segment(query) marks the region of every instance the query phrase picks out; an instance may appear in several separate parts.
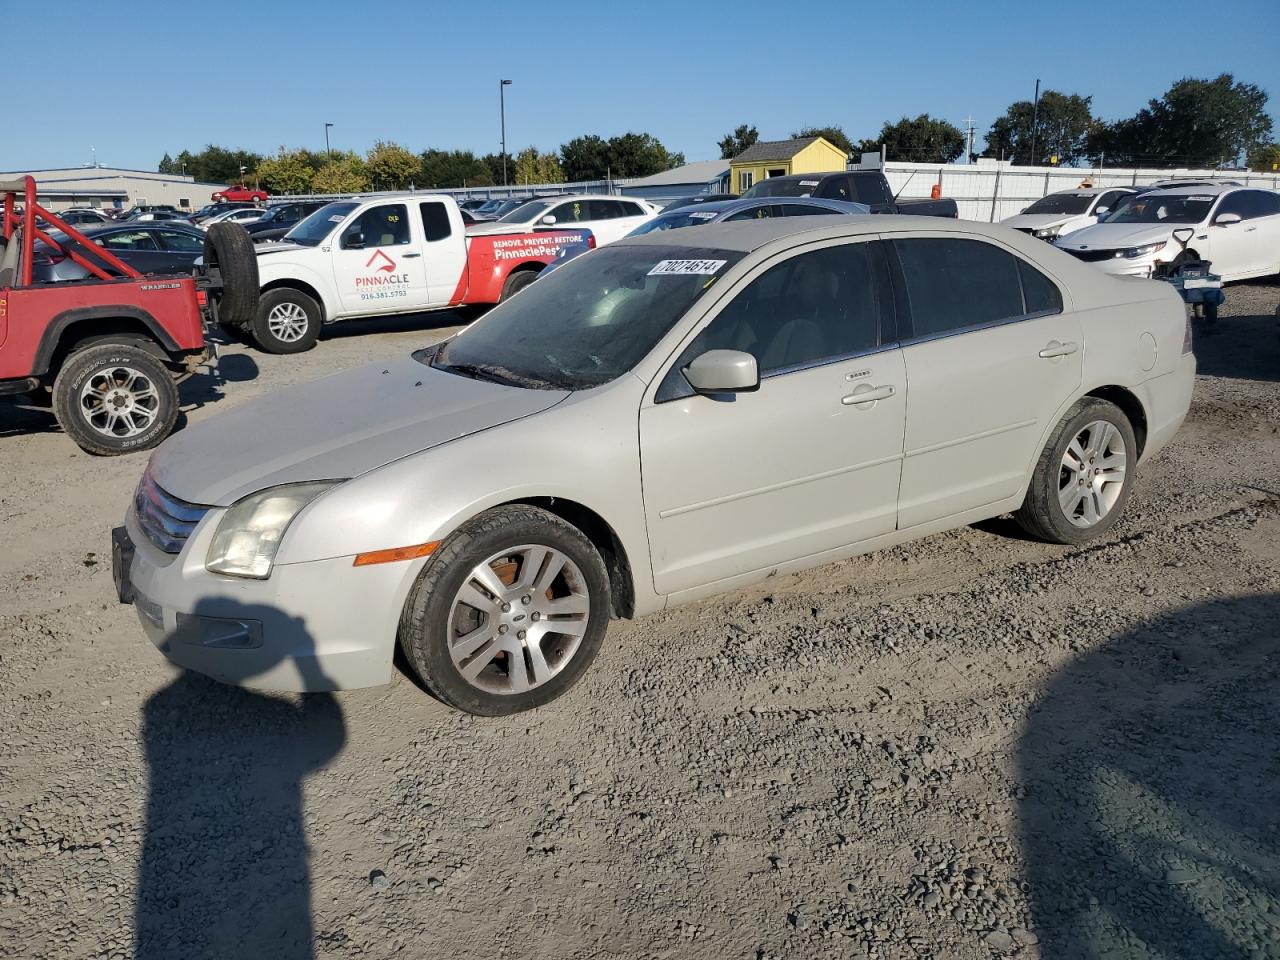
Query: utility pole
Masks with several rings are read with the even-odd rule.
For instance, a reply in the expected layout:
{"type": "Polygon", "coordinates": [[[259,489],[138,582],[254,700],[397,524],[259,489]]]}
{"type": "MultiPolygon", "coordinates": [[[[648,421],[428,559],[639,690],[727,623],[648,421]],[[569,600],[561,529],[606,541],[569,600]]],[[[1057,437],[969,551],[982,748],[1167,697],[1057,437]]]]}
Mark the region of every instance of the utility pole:
{"type": "Polygon", "coordinates": [[[1036,138],[1038,119],[1038,103],[1040,88],[1040,79],[1037,77],[1035,85],[1035,96],[1033,102],[1033,113],[1031,125],[1030,156],[1030,165],[1035,165],[1035,158],[1036,138]]]}
{"type": "Polygon", "coordinates": [[[326,162],[332,162],[332,158],[330,145],[329,132],[330,128],[335,125],[331,122],[325,122],[324,126],[326,146],[326,162]]]}
{"type": "Polygon", "coordinates": [[[966,119],[967,130],[966,141],[967,148],[966,151],[966,164],[972,164],[974,152],[974,144],[975,122],[970,114],[966,119]]]}
{"type": "Polygon", "coordinates": [[[512,84],[512,80],[508,79],[500,79],[500,113],[501,135],[501,147],[503,178],[503,185],[508,186],[507,171],[507,156],[505,144],[505,87],[512,84]]]}

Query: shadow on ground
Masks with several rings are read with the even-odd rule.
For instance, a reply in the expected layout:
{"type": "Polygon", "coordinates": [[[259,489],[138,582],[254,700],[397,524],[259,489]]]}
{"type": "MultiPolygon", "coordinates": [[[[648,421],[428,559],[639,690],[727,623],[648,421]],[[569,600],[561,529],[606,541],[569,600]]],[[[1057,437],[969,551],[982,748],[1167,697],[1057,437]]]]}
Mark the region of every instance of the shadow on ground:
{"type": "Polygon", "coordinates": [[[1033,914],[1042,957],[1057,960],[1154,960],[1280,957],[1280,594],[1264,594],[1202,604],[1172,613],[1075,661],[1056,676],[1032,712],[1019,752],[1027,794],[1019,808],[1033,914]]]}
{"type": "MultiPolygon", "coordinates": [[[[1280,298],[1280,286],[1255,284],[1251,292],[1272,291],[1276,298],[1263,301],[1267,312],[1224,316],[1212,325],[1196,320],[1193,331],[1198,374],[1269,382],[1280,381],[1280,324],[1275,313],[1276,303],[1280,298]]],[[[1242,296],[1244,288],[1237,284],[1225,287],[1228,307],[1234,294],[1242,296]]]]}
{"type": "MultiPolygon", "coordinates": [[[[304,831],[302,788],[304,779],[334,758],[346,744],[345,718],[332,693],[273,696],[219,683],[192,672],[184,672],[144,704],[142,729],[148,770],[148,798],[135,913],[135,957],[139,960],[186,957],[309,960],[314,956],[309,850],[304,831]]],[[[216,616],[251,621],[273,617],[273,611],[217,603],[216,616]]],[[[319,686],[327,681],[301,649],[293,658],[299,671],[319,686]]],[[[276,665],[258,662],[252,670],[255,675],[276,665]]],[[[238,650],[227,650],[226,663],[235,665],[238,650]]]]}

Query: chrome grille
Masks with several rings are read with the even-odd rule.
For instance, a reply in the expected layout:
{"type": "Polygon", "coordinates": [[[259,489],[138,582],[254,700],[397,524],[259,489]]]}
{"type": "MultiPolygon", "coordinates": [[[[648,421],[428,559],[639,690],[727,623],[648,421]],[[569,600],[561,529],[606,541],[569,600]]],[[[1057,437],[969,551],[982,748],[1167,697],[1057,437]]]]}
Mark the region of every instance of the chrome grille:
{"type": "Polygon", "coordinates": [[[135,512],[140,526],[150,541],[162,551],[172,554],[178,554],[199,521],[208,512],[209,507],[188,503],[167,493],[156,484],[148,471],[144,475],[136,491],[134,501],[135,512]]]}

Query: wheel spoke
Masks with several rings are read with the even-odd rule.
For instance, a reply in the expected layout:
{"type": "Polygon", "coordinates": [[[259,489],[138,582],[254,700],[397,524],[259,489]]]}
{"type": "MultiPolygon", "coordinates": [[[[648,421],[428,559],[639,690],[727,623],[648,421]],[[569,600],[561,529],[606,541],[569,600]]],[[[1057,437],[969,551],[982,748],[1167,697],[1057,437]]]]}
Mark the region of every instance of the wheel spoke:
{"type": "Polygon", "coordinates": [[[498,604],[486,594],[471,583],[467,583],[462,587],[457,597],[457,602],[471,607],[485,614],[494,615],[498,614],[498,604]]]}
{"type": "Polygon", "coordinates": [[[1060,504],[1065,515],[1069,518],[1073,517],[1083,495],[1083,488],[1073,479],[1059,491],[1060,504]]]}
{"type": "Polygon", "coordinates": [[[534,685],[541,685],[551,678],[552,672],[541,649],[541,645],[530,636],[526,646],[526,651],[531,669],[534,685]]]}
{"type": "Polygon", "coordinates": [[[486,623],[470,633],[458,638],[454,639],[450,647],[450,652],[456,662],[460,662],[475,653],[487,641],[496,636],[496,631],[490,623],[486,623]]]}
{"type": "Polygon", "coordinates": [[[459,668],[463,676],[469,681],[474,681],[479,674],[491,663],[498,653],[502,652],[502,646],[496,639],[478,651],[469,662],[459,668]]]}
{"type": "Polygon", "coordinates": [[[544,635],[552,633],[563,634],[574,637],[581,637],[585,632],[589,621],[584,617],[580,619],[560,619],[544,621],[539,625],[543,627],[544,635]]]}
{"type": "Polygon", "coordinates": [[[474,568],[471,575],[471,579],[487,590],[496,598],[500,598],[506,594],[509,588],[502,582],[489,564],[485,563],[474,568]]]}
{"type": "Polygon", "coordinates": [[[589,614],[590,600],[588,596],[576,594],[571,595],[549,601],[545,600],[540,604],[540,608],[543,613],[554,616],[573,614],[589,614]]]}
{"type": "Polygon", "coordinates": [[[551,550],[541,575],[534,586],[535,593],[541,594],[548,590],[564,568],[568,558],[558,551],[551,550]]]}
{"type": "Polygon", "coordinates": [[[1077,472],[1083,469],[1088,457],[1080,443],[1079,436],[1070,443],[1064,456],[1064,465],[1077,472]],[[1068,457],[1072,458],[1068,463],[1068,457]]]}
{"type": "Polygon", "coordinates": [[[522,557],[520,572],[512,588],[514,590],[532,589],[536,583],[538,575],[549,554],[554,553],[550,549],[539,545],[535,545],[528,548],[522,557]]]}

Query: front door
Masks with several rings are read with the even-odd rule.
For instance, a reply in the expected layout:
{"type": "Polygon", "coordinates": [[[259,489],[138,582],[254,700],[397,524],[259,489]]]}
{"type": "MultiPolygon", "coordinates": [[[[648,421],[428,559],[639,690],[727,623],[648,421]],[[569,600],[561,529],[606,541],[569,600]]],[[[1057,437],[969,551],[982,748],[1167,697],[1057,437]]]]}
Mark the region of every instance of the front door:
{"type": "Polygon", "coordinates": [[[910,391],[898,523],[900,529],[980,508],[1017,494],[1039,452],[1040,441],[1051,421],[1080,388],[1084,348],[1081,325],[1074,314],[1064,312],[1062,294],[1052,279],[1004,248],[983,240],[952,237],[921,237],[893,241],[905,282],[910,339],[903,338],[903,352],[910,391]]]}
{"type": "Polygon", "coordinates": [[[385,203],[369,207],[342,230],[332,251],[334,276],[345,313],[350,315],[410,311],[425,307],[430,303],[420,237],[415,229],[405,203],[385,203]]]}
{"type": "Polygon", "coordinates": [[[872,240],[809,249],[760,270],[680,353],[639,415],[644,498],[656,591],[674,593],[861,541],[894,530],[907,396],[902,355],[895,345],[884,256],[880,243],[872,240]],[[762,379],[757,392],[712,396],[695,395],[680,371],[694,358],[709,349],[738,349],[755,355],[762,379]]]}

